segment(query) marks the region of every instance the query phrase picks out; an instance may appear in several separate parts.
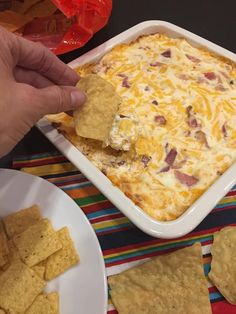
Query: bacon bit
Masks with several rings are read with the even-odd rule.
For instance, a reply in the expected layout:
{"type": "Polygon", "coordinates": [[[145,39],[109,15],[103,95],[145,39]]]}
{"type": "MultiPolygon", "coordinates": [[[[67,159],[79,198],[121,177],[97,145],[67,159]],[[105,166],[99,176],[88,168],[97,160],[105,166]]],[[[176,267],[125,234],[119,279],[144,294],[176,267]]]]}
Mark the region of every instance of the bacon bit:
{"type": "Polygon", "coordinates": [[[176,178],[177,179],[183,184],[188,185],[186,186],[190,187],[196,184],[199,180],[199,179],[193,176],[188,175],[177,170],[176,171],[175,169],[174,174],[176,178]]]}
{"type": "Polygon", "coordinates": [[[145,47],[141,46],[137,49],[148,50],[150,50],[150,47],[148,46],[143,46],[145,47]]]}
{"type": "Polygon", "coordinates": [[[158,62],[154,62],[150,63],[150,66],[155,67],[164,65],[163,64],[163,63],[156,61],[158,62]]]}
{"type": "Polygon", "coordinates": [[[145,91],[150,91],[150,87],[148,86],[146,86],[145,89],[145,91]]]}
{"type": "Polygon", "coordinates": [[[107,175],[107,173],[106,169],[102,168],[104,169],[101,169],[101,172],[105,175],[107,175]]]}
{"type": "Polygon", "coordinates": [[[122,73],[120,73],[118,74],[116,75],[123,78],[128,78],[126,77],[128,76],[122,73]]]}
{"type": "Polygon", "coordinates": [[[193,108],[190,104],[186,109],[187,116],[190,117],[192,113],[190,112],[194,109],[193,108]]]}
{"type": "Polygon", "coordinates": [[[222,84],[218,84],[220,85],[217,85],[215,89],[218,91],[226,91],[226,89],[222,84]]]}
{"type": "Polygon", "coordinates": [[[190,127],[196,128],[200,126],[198,123],[197,119],[193,116],[191,116],[189,117],[187,122],[190,127]]]}
{"type": "Polygon", "coordinates": [[[201,61],[200,59],[191,55],[186,54],[186,57],[193,62],[198,63],[201,61]]]}
{"type": "Polygon", "coordinates": [[[147,167],[148,164],[151,159],[151,157],[146,155],[143,155],[141,159],[141,161],[144,165],[144,167],[147,167]]]}
{"type": "Polygon", "coordinates": [[[167,58],[171,58],[171,50],[169,49],[160,54],[163,56],[167,58]]]}
{"type": "Polygon", "coordinates": [[[166,166],[162,168],[159,172],[159,173],[168,172],[170,170],[170,166],[166,166]]]}
{"type": "Polygon", "coordinates": [[[222,127],[222,130],[224,137],[227,137],[228,135],[226,127],[226,123],[224,123],[222,127]]]}
{"type": "Polygon", "coordinates": [[[153,99],[152,104],[157,105],[158,105],[158,103],[155,99],[154,101],[153,99]]]}
{"type": "Polygon", "coordinates": [[[119,162],[118,161],[117,165],[120,166],[124,165],[126,162],[124,160],[119,162]]]}
{"type": "Polygon", "coordinates": [[[61,122],[57,123],[59,122],[52,122],[51,124],[54,128],[58,128],[63,124],[61,122]]]}
{"type": "Polygon", "coordinates": [[[232,85],[234,85],[234,81],[232,80],[230,80],[229,84],[232,85]]]}
{"type": "Polygon", "coordinates": [[[215,80],[216,78],[216,74],[213,72],[208,72],[204,73],[204,76],[209,80],[215,80]]]}
{"type": "Polygon", "coordinates": [[[187,138],[188,137],[191,135],[191,131],[190,130],[186,130],[185,132],[184,130],[184,134],[187,138]]]}
{"type": "Polygon", "coordinates": [[[130,88],[131,86],[129,82],[128,81],[128,77],[125,77],[122,82],[122,87],[130,88]]]}
{"type": "Polygon", "coordinates": [[[119,116],[121,119],[126,118],[127,118],[127,116],[122,114],[119,115],[119,116]]]}
{"type": "Polygon", "coordinates": [[[176,149],[172,148],[174,149],[171,149],[169,153],[167,155],[165,159],[165,162],[170,166],[172,166],[176,158],[177,154],[177,153],[176,149]]]}
{"type": "Polygon", "coordinates": [[[165,125],[167,121],[166,120],[164,116],[158,115],[154,117],[155,122],[159,123],[159,125],[165,125]]]}
{"type": "Polygon", "coordinates": [[[206,144],[204,145],[208,148],[210,148],[210,147],[207,140],[206,135],[203,131],[200,130],[195,133],[195,138],[199,140],[201,143],[206,144]]]}

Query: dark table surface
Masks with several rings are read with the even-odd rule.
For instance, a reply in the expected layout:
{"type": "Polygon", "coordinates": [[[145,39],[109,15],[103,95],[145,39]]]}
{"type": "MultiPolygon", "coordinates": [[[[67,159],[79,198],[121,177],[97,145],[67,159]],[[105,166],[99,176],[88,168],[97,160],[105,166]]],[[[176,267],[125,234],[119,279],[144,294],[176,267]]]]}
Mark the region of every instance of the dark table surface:
{"type": "MultiPolygon", "coordinates": [[[[140,22],[153,19],[164,20],[175,24],[201,36],[233,52],[236,52],[236,0],[142,0],[113,0],[113,8],[112,15],[108,24],[104,29],[99,32],[82,48],[59,57],[65,62],[69,62],[112,37],[132,26],[140,22]]],[[[33,128],[15,148],[12,152],[0,160],[0,167],[11,167],[11,163],[13,158],[18,155],[23,155],[44,152],[56,151],[55,147],[35,128],[33,128]]]]}

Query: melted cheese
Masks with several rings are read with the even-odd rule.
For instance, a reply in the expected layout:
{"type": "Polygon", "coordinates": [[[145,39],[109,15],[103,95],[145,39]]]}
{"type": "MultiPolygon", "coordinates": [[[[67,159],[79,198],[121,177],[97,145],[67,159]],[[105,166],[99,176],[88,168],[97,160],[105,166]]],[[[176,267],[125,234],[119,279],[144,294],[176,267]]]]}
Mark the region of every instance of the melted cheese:
{"type": "MultiPolygon", "coordinates": [[[[236,66],[228,60],[202,49],[193,47],[185,39],[173,39],[161,34],[155,34],[141,37],[132,43],[119,45],[109,52],[96,64],[86,65],[78,69],[81,75],[96,73],[113,84],[123,100],[112,127],[108,144],[117,150],[121,151],[117,157],[112,156],[109,164],[109,157],[105,150],[98,155],[95,149],[93,154],[87,155],[112,181],[116,185],[138,205],[152,217],[159,220],[170,220],[175,219],[183,213],[236,159],[236,66]]],[[[83,151],[78,140],[73,139],[72,142],[83,151]]]]}

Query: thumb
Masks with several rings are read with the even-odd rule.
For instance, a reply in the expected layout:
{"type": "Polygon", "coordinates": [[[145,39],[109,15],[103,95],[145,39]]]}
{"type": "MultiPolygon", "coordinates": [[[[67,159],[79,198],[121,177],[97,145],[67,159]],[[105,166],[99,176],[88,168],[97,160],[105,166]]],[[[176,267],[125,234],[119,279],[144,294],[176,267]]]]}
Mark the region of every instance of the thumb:
{"type": "Polygon", "coordinates": [[[37,103],[38,109],[42,115],[58,113],[65,111],[65,112],[76,109],[80,106],[85,102],[86,98],[85,94],[81,91],[80,91],[75,87],[63,86],[59,86],[53,85],[55,86],[51,86],[41,89],[37,89],[37,103]]]}

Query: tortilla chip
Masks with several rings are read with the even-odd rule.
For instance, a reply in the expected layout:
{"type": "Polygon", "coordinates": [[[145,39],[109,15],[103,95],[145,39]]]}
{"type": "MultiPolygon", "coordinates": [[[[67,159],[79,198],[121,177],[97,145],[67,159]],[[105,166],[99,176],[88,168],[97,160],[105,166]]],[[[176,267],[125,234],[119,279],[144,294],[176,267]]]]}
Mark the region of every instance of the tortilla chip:
{"type": "Polygon", "coordinates": [[[99,76],[94,74],[90,74],[83,78],[81,78],[77,85],[78,88],[86,93],[87,97],[86,103],[77,110],[74,113],[75,128],[77,135],[82,136],[80,137],[90,138],[102,141],[106,141],[108,139],[111,128],[115,115],[122,100],[120,96],[116,92],[114,87],[108,82],[99,76]]]}
{"type": "Polygon", "coordinates": [[[57,234],[52,227],[51,222],[47,219],[42,219],[30,227],[21,234],[17,235],[13,238],[14,243],[18,249],[21,259],[30,267],[35,265],[42,261],[57,251],[62,248],[60,241],[57,234]]]}
{"type": "Polygon", "coordinates": [[[15,213],[9,215],[3,218],[3,220],[8,237],[11,238],[16,235],[23,232],[24,231],[30,226],[42,219],[41,212],[40,214],[39,207],[36,205],[32,205],[34,206],[25,209],[21,209],[21,210],[15,213]]]}
{"type": "Polygon", "coordinates": [[[2,221],[0,221],[0,267],[3,267],[8,261],[7,254],[8,256],[9,250],[7,242],[7,238],[2,224],[2,221]]]}
{"type": "Polygon", "coordinates": [[[62,244],[62,249],[58,251],[52,255],[48,258],[46,263],[45,278],[47,280],[51,280],[56,277],[63,273],[68,269],[78,263],[79,263],[79,256],[78,256],[76,251],[72,240],[70,236],[69,231],[67,227],[64,227],[57,232],[58,235],[62,244]]]}
{"type": "Polygon", "coordinates": [[[42,279],[44,279],[45,267],[46,266],[42,266],[36,265],[32,267],[32,268],[38,276],[42,279]]]}
{"type": "Polygon", "coordinates": [[[41,293],[46,283],[36,275],[35,272],[19,260],[13,262],[9,268],[0,277],[0,305],[4,310],[11,311],[15,313],[23,313],[33,302],[37,295],[41,293]]]}
{"type": "Polygon", "coordinates": [[[26,14],[28,10],[38,3],[42,1],[40,0],[24,0],[20,8],[19,7],[19,12],[23,14],[26,14]]]}
{"type": "Polygon", "coordinates": [[[4,310],[0,309],[0,314],[5,314],[6,312],[4,310]]]}
{"type": "Polygon", "coordinates": [[[31,306],[25,313],[26,314],[59,314],[59,298],[58,293],[54,292],[47,294],[42,294],[37,297],[31,306]]]}
{"type": "Polygon", "coordinates": [[[44,17],[46,16],[50,16],[56,12],[58,8],[55,6],[51,0],[43,0],[45,1],[41,1],[30,7],[25,13],[30,16],[34,18],[44,17]]]}
{"type": "Polygon", "coordinates": [[[206,314],[211,313],[211,307],[209,299],[207,284],[203,269],[202,260],[202,253],[200,243],[196,243],[192,246],[178,250],[172,253],[160,256],[152,259],[139,266],[128,270],[118,275],[109,277],[108,281],[111,288],[111,295],[113,303],[120,314],[128,314],[132,313],[139,314],[153,313],[164,314],[181,314],[185,313],[198,314],[206,314]]]}
{"type": "Polygon", "coordinates": [[[25,25],[33,19],[32,17],[27,15],[23,15],[19,13],[13,12],[15,11],[5,10],[7,11],[0,12],[0,26],[4,27],[6,29],[11,32],[13,32],[25,25]]]}
{"type": "Polygon", "coordinates": [[[222,229],[218,232],[214,233],[214,241],[211,250],[212,257],[211,268],[209,275],[210,279],[226,299],[226,300],[232,304],[236,304],[236,269],[235,265],[236,253],[236,227],[227,227],[222,229]]]}

